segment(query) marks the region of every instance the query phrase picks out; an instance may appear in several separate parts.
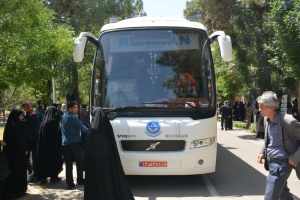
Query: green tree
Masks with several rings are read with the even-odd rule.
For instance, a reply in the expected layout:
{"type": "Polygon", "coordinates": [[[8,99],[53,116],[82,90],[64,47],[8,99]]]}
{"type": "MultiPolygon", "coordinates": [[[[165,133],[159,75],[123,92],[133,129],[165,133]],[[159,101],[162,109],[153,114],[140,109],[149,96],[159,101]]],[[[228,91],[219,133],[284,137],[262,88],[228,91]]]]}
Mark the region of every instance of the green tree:
{"type": "Polygon", "coordinates": [[[45,93],[49,93],[49,90],[47,82],[56,74],[51,68],[51,64],[59,63],[71,55],[72,41],[72,32],[68,26],[53,24],[53,12],[46,7],[40,0],[5,0],[0,2],[0,31],[1,35],[0,40],[0,90],[3,92],[11,87],[17,88],[23,85],[28,88],[33,88],[33,95],[37,91],[48,91],[45,93]]]}
{"type": "Polygon", "coordinates": [[[232,17],[231,14],[231,7],[235,5],[236,4],[236,0],[192,0],[186,2],[186,8],[184,11],[185,18],[186,17],[190,15],[195,15],[197,18],[197,20],[205,25],[209,34],[217,30],[222,30],[226,32],[227,33],[229,33],[232,28],[232,23],[231,25],[230,21],[232,17]]]}
{"type": "MultiPolygon", "coordinates": [[[[119,19],[124,19],[130,17],[142,16],[146,14],[143,11],[143,4],[142,0],[118,0],[120,1],[112,0],[89,0],[85,1],[77,0],[47,0],[45,2],[47,6],[56,12],[56,21],[60,23],[69,25],[71,25],[77,37],[82,32],[90,32],[97,36],[101,27],[107,22],[110,17],[119,17],[119,19]]],[[[90,81],[90,68],[92,64],[93,56],[95,48],[91,45],[88,45],[86,51],[85,60],[81,63],[77,64],[69,59],[65,60],[65,64],[58,67],[62,69],[61,74],[68,75],[67,79],[59,79],[59,84],[57,85],[64,87],[58,89],[60,94],[65,95],[68,93],[73,93],[77,94],[77,103],[86,102],[88,99],[90,81]]],[[[59,99],[64,99],[61,95],[59,99]]]]}
{"type": "MultiPolygon", "coordinates": [[[[299,58],[300,52],[300,4],[298,0],[293,0],[285,1],[279,0],[275,0],[270,2],[271,9],[268,21],[270,26],[274,31],[274,36],[273,41],[268,47],[272,51],[273,51],[275,56],[269,61],[281,69],[281,75],[283,75],[283,79],[286,87],[287,81],[294,83],[298,82],[298,105],[300,105],[300,56],[299,58]]],[[[300,114],[300,106],[298,106],[298,111],[300,114]]],[[[295,88],[291,83],[291,89],[295,88]]]]}

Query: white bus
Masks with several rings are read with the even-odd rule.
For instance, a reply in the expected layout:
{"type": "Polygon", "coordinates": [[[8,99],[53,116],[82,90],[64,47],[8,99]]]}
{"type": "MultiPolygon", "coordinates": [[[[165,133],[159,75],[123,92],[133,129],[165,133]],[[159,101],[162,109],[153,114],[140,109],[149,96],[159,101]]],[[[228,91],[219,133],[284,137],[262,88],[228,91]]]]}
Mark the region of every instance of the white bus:
{"type": "Polygon", "coordinates": [[[92,42],[96,47],[91,83],[90,98],[90,108],[103,107],[112,125],[122,164],[126,175],[178,175],[201,174],[214,172],[216,167],[217,139],[216,90],[214,69],[210,45],[213,40],[218,39],[221,55],[224,61],[230,61],[232,57],[232,50],[230,37],[225,35],[222,31],[215,32],[209,38],[202,24],[181,19],[158,17],[139,17],[125,20],[103,26],[98,38],[89,33],[83,32],[75,41],[76,45],[73,56],[75,62],[81,62],[84,56],[84,51],[87,41],[92,42]]]}

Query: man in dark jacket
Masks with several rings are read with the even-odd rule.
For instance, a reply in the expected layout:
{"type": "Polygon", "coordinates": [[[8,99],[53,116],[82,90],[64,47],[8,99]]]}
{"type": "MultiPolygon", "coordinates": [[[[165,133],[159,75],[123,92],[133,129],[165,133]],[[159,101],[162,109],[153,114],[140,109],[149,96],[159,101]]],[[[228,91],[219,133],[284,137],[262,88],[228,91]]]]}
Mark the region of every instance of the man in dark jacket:
{"type": "Polygon", "coordinates": [[[29,172],[29,174],[31,174],[33,169],[33,177],[32,182],[37,182],[38,180],[36,174],[36,157],[38,141],[40,125],[41,121],[41,116],[39,112],[34,112],[33,109],[32,105],[30,101],[24,101],[22,106],[23,106],[24,111],[22,123],[24,129],[25,137],[28,149],[28,153],[26,158],[27,160],[27,169],[29,172]],[[30,160],[30,156],[31,154],[33,163],[31,164],[30,160]]]}
{"type": "Polygon", "coordinates": [[[222,126],[221,131],[222,129],[223,131],[224,127],[223,125],[225,120],[225,131],[226,130],[228,130],[229,126],[228,128],[229,124],[229,118],[231,118],[231,107],[228,106],[228,102],[225,102],[225,105],[221,106],[220,108],[220,112],[222,116],[221,121],[221,128],[222,126]]]}
{"type": "Polygon", "coordinates": [[[258,97],[259,109],[261,115],[265,117],[265,144],[262,149],[262,150],[258,156],[257,161],[261,164],[263,164],[262,160],[265,159],[265,163],[264,163],[266,170],[269,170],[269,174],[266,181],[265,200],[283,199],[288,200],[293,198],[287,186],[287,180],[294,167],[299,178],[300,168],[300,122],[295,119],[290,115],[285,114],[278,111],[279,103],[277,96],[274,92],[269,91],[258,97]]]}

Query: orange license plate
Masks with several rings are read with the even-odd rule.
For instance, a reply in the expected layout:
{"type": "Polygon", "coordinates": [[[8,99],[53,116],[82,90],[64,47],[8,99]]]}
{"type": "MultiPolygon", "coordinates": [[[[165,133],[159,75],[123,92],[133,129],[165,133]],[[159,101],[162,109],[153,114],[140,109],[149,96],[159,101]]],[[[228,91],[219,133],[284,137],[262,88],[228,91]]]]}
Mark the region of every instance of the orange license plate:
{"type": "Polygon", "coordinates": [[[140,161],[139,163],[139,167],[167,167],[167,161],[140,161]]]}

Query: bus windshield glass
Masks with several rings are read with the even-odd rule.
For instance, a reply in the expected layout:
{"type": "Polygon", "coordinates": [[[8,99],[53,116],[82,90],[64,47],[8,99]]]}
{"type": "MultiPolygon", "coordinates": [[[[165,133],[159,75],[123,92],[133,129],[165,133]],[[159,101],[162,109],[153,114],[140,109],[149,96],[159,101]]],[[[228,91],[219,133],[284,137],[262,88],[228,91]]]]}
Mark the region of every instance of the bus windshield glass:
{"type": "Polygon", "coordinates": [[[215,91],[213,67],[207,34],[204,30],[184,29],[152,29],[148,30],[131,30],[103,33],[100,38],[100,46],[96,53],[94,67],[92,87],[93,92],[91,98],[93,107],[100,106],[106,108],[134,107],[153,108],[182,108],[186,109],[195,108],[215,108],[215,91]]]}

